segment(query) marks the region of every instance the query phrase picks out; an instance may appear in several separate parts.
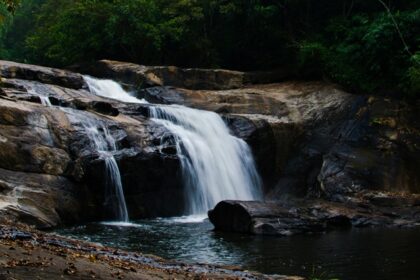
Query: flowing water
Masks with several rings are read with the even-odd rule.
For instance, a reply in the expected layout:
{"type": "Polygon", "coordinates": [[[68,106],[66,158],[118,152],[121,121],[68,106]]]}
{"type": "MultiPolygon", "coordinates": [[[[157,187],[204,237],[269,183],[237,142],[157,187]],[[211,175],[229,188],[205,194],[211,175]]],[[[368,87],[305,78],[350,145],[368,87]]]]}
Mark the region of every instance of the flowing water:
{"type": "Polygon", "coordinates": [[[123,89],[121,85],[112,80],[106,79],[98,79],[88,76],[84,76],[84,80],[85,80],[89,88],[90,92],[96,95],[104,97],[118,100],[123,102],[132,103],[147,103],[145,100],[137,98],[133,96],[128,92],[123,89]]]}
{"type": "Polygon", "coordinates": [[[256,200],[261,199],[261,185],[251,152],[247,144],[243,140],[231,135],[228,128],[219,115],[213,112],[199,110],[177,105],[159,106],[151,108],[151,115],[154,121],[166,127],[174,135],[178,155],[181,160],[187,201],[186,214],[204,214],[219,202],[226,199],[249,200],[256,200]]]}
{"type": "Polygon", "coordinates": [[[39,97],[41,101],[42,105],[49,107],[52,106],[51,102],[48,96],[44,96],[40,95],[39,97]]]}
{"type": "Polygon", "coordinates": [[[71,122],[77,124],[81,124],[86,134],[90,140],[95,150],[105,162],[106,176],[106,198],[105,205],[112,205],[115,213],[115,218],[119,221],[128,222],[129,218],[122,185],[120,172],[116,161],[113,155],[113,153],[117,151],[117,147],[116,142],[112,135],[104,123],[100,120],[95,118],[88,113],[77,111],[67,108],[62,108],[66,113],[71,122]]]}
{"type": "Polygon", "coordinates": [[[42,105],[50,107],[52,105],[49,98],[49,90],[48,86],[46,86],[40,83],[32,83],[31,86],[28,87],[27,91],[30,95],[31,94],[38,96],[42,104],[42,105]]]}
{"type": "MultiPolygon", "coordinates": [[[[181,161],[187,203],[185,208],[185,214],[192,215],[202,215],[202,220],[209,209],[213,208],[218,202],[226,199],[249,200],[257,200],[262,198],[261,191],[261,181],[257,172],[251,151],[246,142],[230,134],[228,128],[219,115],[213,112],[194,109],[178,105],[152,105],[150,111],[153,121],[167,128],[174,136],[178,155],[181,161]]],[[[89,86],[91,92],[97,95],[127,102],[145,103],[146,101],[135,98],[125,91],[115,82],[111,80],[101,80],[86,76],[85,79],[89,86]]]]}

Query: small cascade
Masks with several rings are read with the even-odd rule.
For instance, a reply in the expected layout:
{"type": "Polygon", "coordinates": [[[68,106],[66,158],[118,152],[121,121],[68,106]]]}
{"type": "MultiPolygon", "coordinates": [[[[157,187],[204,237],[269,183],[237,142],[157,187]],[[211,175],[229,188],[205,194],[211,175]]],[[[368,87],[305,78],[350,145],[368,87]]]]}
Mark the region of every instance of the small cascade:
{"type": "Polygon", "coordinates": [[[80,123],[83,127],[94,148],[105,162],[106,174],[106,199],[105,204],[112,204],[114,209],[115,215],[118,221],[128,222],[129,218],[123,190],[120,172],[118,165],[113,155],[113,153],[117,151],[117,146],[115,140],[103,122],[94,118],[83,112],[76,112],[72,109],[66,108],[62,108],[66,113],[72,123],[80,123]],[[116,201],[109,201],[109,199],[116,197],[116,201]]]}
{"type": "MultiPolygon", "coordinates": [[[[86,112],[79,111],[69,108],[57,107],[61,110],[65,112],[69,119],[74,124],[81,124],[88,137],[93,145],[94,150],[98,153],[105,163],[106,173],[106,191],[107,191],[105,204],[110,204],[114,206],[115,217],[119,221],[128,222],[128,213],[124,196],[119,168],[113,154],[117,149],[115,140],[103,122],[97,119],[92,115],[86,112]],[[115,197],[117,201],[109,201],[109,199],[115,197]]],[[[31,83],[31,85],[25,85],[29,94],[38,96],[44,106],[52,106],[49,97],[49,88],[42,84],[38,83],[31,83]]]]}
{"type": "Polygon", "coordinates": [[[85,80],[89,88],[90,92],[96,95],[108,98],[119,100],[123,102],[132,103],[148,103],[143,99],[139,99],[133,96],[129,93],[124,90],[121,85],[112,80],[104,79],[96,79],[89,76],[84,76],[84,80],[85,80]]]}
{"type": "Polygon", "coordinates": [[[193,215],[204,214],[222,200],[232,199],[239,200],[257,200],[262,198],[261,189],[261,181],[255,166],[252,154],[249,147],[245,141],[230,134],[228,128],[219,115],[213,112],[199,110],[177,105],[151,107],[151,115],[156,123],[160,123],[175,135],[177,153],[181,161],[186,189],[187,207],[186,214],[193,215]]]}
{"type": "Polygon", "coordinates": [[[46,95],[44,90],[38,91],[34,88],[30,88],[29,90],[28,88],[28,93],[38,96],[40,100],[42,105],[49,107],[52,106],[51,102],[48,95],[46,95]]]}
{"type": "Polygon", "coordinates": [[[52,106],[51,102],[48,96],[39,96],[39,97],[41,101],[42,105],[49,107],[52,106]]]}

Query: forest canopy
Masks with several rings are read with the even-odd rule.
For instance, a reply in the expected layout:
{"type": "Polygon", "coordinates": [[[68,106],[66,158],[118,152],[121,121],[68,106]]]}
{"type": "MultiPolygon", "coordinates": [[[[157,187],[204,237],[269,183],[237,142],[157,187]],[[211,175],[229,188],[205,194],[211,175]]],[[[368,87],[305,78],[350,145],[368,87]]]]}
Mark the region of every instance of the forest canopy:
{"type": "Polygon", "coordinates": [[[286,70],[294,78],[316,79],[323,78],[336,82],[355,92],[368,93],[375,92],[396,93],[414,97],[420,90],[420,0],[241,0],[30,0],[12,1],[4,0],[2,10],[3,19],[0,34],[0,55],[2,59],[60,67],[107,58],[149,65],[174,65],[186,67],[224,68],[242,70],[264,70],[279,69],[286,70]]]}

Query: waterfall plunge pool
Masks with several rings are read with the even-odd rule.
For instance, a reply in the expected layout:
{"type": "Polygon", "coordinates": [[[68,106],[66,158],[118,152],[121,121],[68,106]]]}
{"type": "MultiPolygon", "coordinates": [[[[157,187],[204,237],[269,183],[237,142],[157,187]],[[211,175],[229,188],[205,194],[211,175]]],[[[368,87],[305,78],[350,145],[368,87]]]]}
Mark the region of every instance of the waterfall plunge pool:
{"type": "Polygon", "coordinates": [[[164,258],[177,260],[192,263],[205,263],[240,266],[244,269],[257,271],[268,274],[277,274],[296,275],[326,279],[385,279],[419,279],[418,263],[420,259],[420,229],[355,229],[331,232],[323,234],[282,237],[257,236],[215,232],[211,223],[207,220],[202,221],[202,217],[184,217],[182,218],[164,218],[149,220],[141,220],[134,223],[94,223],[68,228],[58,229],[57,233],[70,237],[98,243],[131,251],[138,251],[145,254],[153,254],[164,258]]]}
{"type": "MultiPolygon", "coordinates": [[[[108,246],[155,255],[165,258],[188,262],[194,262],[240,266],[244,269],[253,270],[268,274],[279,274],[298,275],[321,279],[419,279],[417,264],[420,257],[420,229],[355,229],[324,234],[283,237],[267,237],[214,232],[212,225],[201,217],[190,217],[135,221],[135,223],[123,222],[95,223],[58,230],[60,234],[99,243],[108,246]]],[[[220,117],[215,113],[192,109],[182,106],[160,106],[151,109],[152,119],[172,132],[175,137],[178,155],[183,159],[182,163],[186,176],[185,181],[199,186],[200,193],[194,192],[188,199],[189,213],[201,213],[213,207],[215,203],[229,197],[238,199],[253,200],[259,197],[259,180],[250,151],[245,142],[230,135],[228,129],[220,117]],[[240,182],[233,182],[231,178],[239,178],[240,182]],[[238,186],[244,186],[244,189],[234,189],[238,186]]],[[[100,80],[90,77],[85,77],[92,94],[132,103],[147,103],[124,91],[120,85],[110,80],[100,80]]],[[[128,217],[119,220],[128,220],[128,217]]],[[[121,200],[118,205],[123,205],[121,200]]]]}

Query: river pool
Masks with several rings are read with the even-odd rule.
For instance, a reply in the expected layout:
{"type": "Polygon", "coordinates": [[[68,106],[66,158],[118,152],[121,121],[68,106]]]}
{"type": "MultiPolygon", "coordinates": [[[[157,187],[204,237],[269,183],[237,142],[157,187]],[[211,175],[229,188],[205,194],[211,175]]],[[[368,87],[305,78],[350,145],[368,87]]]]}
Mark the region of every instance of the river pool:
{"type": "Polygon", "coordinates": [[[157,255],[161,257],[188,262],[194,262],[241,266],[245,269],[258,271],[268,274],[283,274],[320,277],[324,279],[338,278],[343,279],[367,279],[371,280],[394,279],[420,279],[420,229],[354,229],[321,234],[284,237],[266,237],[214,232],[211,223],[207,220],[184,218],[163,218],[150,220],[141,220],[131,224],[107,223],[95,223],[57,230],[60,234],[124,249],[157,255]]]}

